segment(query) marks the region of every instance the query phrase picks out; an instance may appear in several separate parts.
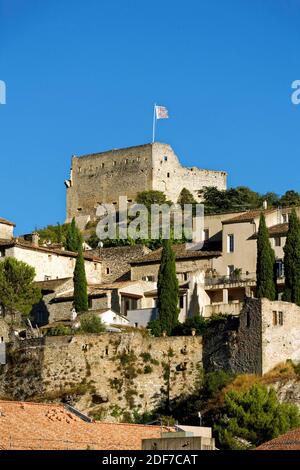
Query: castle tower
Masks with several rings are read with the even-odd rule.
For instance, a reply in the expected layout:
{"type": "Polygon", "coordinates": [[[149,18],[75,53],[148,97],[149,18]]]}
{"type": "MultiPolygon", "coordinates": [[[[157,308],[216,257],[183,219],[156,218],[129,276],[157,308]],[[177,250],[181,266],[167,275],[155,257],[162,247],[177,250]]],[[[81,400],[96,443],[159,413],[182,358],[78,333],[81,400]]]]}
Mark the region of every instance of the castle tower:
{"type": "Polygon", "coordinates": [[[111,150],[106,152],[86,155],[79,157],[73,155],[70,179],[65,181],[67,189],[67,208],[66,221],[69,222],[74,216],[80,226],[84,226],[87,222],[95,218],[97,206],[102,203],[111,203],[117,205],[119,196],[127,196],[128,202],[133,202],[139,192],[150,190],[158,190],[164,192],[169,200],[177,202],[181,190],[185,187],[192,192],[196,200],[200,201],[199,192],[204,186],[214,186],[220,189],[226,189],[227,172],[200,169],[195,167],[191,168],[183,167],[175,153],[169,144],[156,143],[111,150]]]}

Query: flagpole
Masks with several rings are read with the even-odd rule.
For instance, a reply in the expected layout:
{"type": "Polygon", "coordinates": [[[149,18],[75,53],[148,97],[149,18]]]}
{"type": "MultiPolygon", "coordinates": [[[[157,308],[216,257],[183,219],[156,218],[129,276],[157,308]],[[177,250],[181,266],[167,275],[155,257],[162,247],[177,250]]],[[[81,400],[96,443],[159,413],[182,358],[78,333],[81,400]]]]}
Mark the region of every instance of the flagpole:
{"type": "Polygon", "coordinates": [[[154,103],[154,107],[153,120],[153,128],[152,139],[152,143],[154,143],[155,139],[155,134],[156,118],[156,103],[154,103]]]}

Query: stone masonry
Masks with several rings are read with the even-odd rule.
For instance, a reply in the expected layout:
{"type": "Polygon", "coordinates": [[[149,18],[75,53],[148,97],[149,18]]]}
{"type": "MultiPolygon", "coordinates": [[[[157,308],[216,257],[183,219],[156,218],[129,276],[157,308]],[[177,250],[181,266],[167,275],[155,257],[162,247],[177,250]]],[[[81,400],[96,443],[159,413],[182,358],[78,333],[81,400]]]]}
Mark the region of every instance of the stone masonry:
{"type": "Polygon", "coordinates": [[[69,222],[74,216],[78,224],[82,226],[88,221],[95,219],[97,206],[102,203],[111,203],[117,205],[119,196],[127,196],[128,202],[133,202],[139,192],[150,190],[158,190],[164,192],[169,200],[176,202],[181,191],[185,186],[192,192],[196,199],[200,201],[199,191],[205,186],[214,186],[220,189],[226,189],[226,172],[183,167],[169,144],[154,143],[82,156],[81,157],[73,156],[70,179],[65,181],[67,189],[67,210],[66,221],[69,222]]]}

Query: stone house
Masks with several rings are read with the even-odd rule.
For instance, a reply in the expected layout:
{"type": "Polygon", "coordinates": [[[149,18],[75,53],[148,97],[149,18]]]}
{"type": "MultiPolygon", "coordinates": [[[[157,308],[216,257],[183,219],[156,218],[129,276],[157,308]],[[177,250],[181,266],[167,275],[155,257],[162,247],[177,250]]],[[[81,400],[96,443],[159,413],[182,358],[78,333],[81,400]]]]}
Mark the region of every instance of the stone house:
{"type": "Polygon", "coordinates": [[[9,221],[5,219],[0,217],[0,240],[11,240],[13,237],[13,233],[15,225],[14,223],[9,221]]]}
{"type": "MultiPolygon", "coordinates": [[[[128,310],[134,308],[145,308],[150,305],[150,301],[145,295],[146,292],[154,288],[156,284],[150,282],[140,281],[120,281],[120,282],[96,284],[88,284],[89,311],[101,314],[105,311],[111,310],[117,314],[123,316],[126,320],[128,310]]],[[[57,322],[70,321],[72,315],[73,305],[73,278],[35,282],[42,292],[42,299],[38,304],[34,306],[31,314],[34,324],[41,326],[57,322]]]]}
{"type": "Polygon", "coordinates": [[[264,374],[273,369],[276,365],[289,359],[297,363],[300,362],[300,307],[291,303],[280,301],[271,301],[264,299],[247,298],[239,315],[230,317],[226,322],[216,322],[209,328],[203,339],[203,362],[206,370],[222,369],[236,373],[264,374]]]}
{"type": "MultiPolygon", "coordinates": [[[[0,240],[0,258],[11,257],[28,264],[35,268],[36,274],[35,281],[41,281],[55,279],[62,279],[73,276],[76,261],[77,253],[67,251],[61,248],[52,248],[51,245],[39,245],[37,237],[33,237],[33,241],[28,241],[23,238],[14,238],[7,240],[0,240]]],[[[84,252],[85,267],[87,279],[89,283],[97,283],[101,282],[101,262],[99,258],[88,252],[84,252]]]]}

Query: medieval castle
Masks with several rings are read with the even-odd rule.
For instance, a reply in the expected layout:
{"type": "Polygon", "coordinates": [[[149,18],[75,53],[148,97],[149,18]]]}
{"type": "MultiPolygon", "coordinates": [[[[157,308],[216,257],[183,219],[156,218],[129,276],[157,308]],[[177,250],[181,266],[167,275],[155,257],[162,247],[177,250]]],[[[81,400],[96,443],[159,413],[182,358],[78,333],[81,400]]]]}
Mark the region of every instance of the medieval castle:
{"type": "Polygon", "coordinates": [[[119,196],[127,196],[129,202],[133,202],[140,191],[156,190],[164,192],[169,200],[176,202],[181,191],[184,187],[188,188],[197,200],[201,200],[200,190],[204,187],[214,186],[220,189],[226,189],[227,172],[221,171],[214,171],[195,168],[188,168],[181,165],[177,156],[169,144],[156,143],[108,151],[100,153],[86,155],[79,157],[73,155],[70,179],[65,181],[67,189],[67,223],[75,216],[78,226],[84,226],[87,221],[95,218],[97,206],[102,203],[111,203],[117,205],[119,196]]]}

